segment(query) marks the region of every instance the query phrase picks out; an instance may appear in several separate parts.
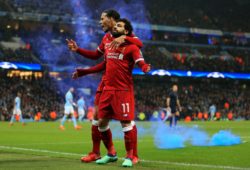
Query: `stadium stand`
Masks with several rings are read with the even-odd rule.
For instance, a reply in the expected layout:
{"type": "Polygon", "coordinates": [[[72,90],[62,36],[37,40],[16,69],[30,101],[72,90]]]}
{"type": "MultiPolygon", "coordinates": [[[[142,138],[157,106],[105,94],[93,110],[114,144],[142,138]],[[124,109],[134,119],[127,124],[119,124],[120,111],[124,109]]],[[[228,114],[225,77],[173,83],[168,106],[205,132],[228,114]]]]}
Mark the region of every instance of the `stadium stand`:
{"type": "MultiPolygon", "coordinates": [[[[78,6],[87,5],[93,13],[92,19],[98,20],[102,10],[102,6],[96,6],[98,0],[84,1],[76,0],[73,5],[68,1],[62,2],[58,0],[42,0],[38,1],[28,0],[6,0],[0,2],[0,11],[22,14],[38,15],[43,14],[49,15],[39,21],[32,21],[13,19],[9,16],[1,18],[0,29],[0,55],[1,61],[33,63],[40,63],[43,67],[43,77],[38,79],[33,78],[23,79],[6,77],[7,71],[1,71],[1,77],[0,81],[1,87],[0,92],[3,96],[0,101],[0,114],[7,116],[11,113],[13,100],[16,91],[20,89],[24,94],[24,107],[23,111],[25,117],[33,117],[36,112],[40,111],[45,119],[48,119],[48,114],[52,111],[62,112],[64,94],[57,87],[56,83],[47,74],[51,71],[50,64],[60,68],[67,65],[82,66],[90,66],[102,61],[90,61],[68,51],[65,39],[71,37],[83,37],[86,33],[77,33],[66,21],[72,21],[72,16],[85,17],[80,13],[72,10],[72,6],[78,6]],[[49,18],[53,18],[52,22],[48,22],[49,18]],[[15,44],[13,46],[7,44],[15,44]]],[[[194,0],[187,1],[179,0],[161,0],[157,3],[152,3],[152,0],[147,0],[145,3],[150,23],[168,26],[175,26],[185,28],[195,28],[214,29],[223,31],[223,35],[202,35],[189,32],[160,31],[155,29],[151,39],[144,42],[143,54],[147,62],[151,64],[154,69],[181,70],[232,72],[250,73],[250,42],[243,32],[250,32],[248,11],[250,3],[246,1],[228,0],[223,2],[194,0]]],[[[183,115],[195,115],[201,112],[208,112],[209,105],[214,103],[224,119],[228,111],[232,111],[235,118],[249,119],[250,115],[249,94],[249,83],[244,81],[236,80],[190,79],[141,76],[135,76],[136,112],[146,112],[148,120],[154,111],[165,107],[165,99],[170,87],[174,82],[179,85],[180,100],[183,106],[183,115]],[[226,101],[230,104],[230,109],[223,108],[226,101]]],[[[94,41],[99,42],[103,35],[97,26],[87,25],[88,35],[94,37],[94,41]]],[[[93,96],[99,78],[87,78],[83,86],[90,88],[93,96]]],[[[66,77],[60,77],[64,81],[70,81],[70,73],[65,73],[66,77]]],[[[94,49],[98,45],[91,42],[86,48],[94,49]]],[[[82,86],[82,82],[73,83],[77,88],[82,86]]],[[[117,3],[117,0],[109,0],[109,3],[117,3]]],[[[93,97],[89,98],[89,103],[93,102],[93,97]]],[[[133,3],[128,0],[125,3],[133,3]]]]}

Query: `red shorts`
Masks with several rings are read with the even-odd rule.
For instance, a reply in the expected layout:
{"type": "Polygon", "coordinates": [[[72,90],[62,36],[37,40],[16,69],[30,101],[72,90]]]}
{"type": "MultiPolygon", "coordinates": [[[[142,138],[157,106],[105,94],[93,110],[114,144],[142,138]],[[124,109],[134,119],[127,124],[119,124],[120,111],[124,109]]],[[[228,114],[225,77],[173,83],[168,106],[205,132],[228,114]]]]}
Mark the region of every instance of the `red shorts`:
{"type": "Polygon", "coordinates": [[[99,104],[100,97],[104,87],[104,83],[105,82],[101,81],[98,86],[95,97],[95,101],[94,102],[95,106],[98,106],[99,104]]]}
{"type": "Polygon", "coordinates": [[[102,93],[102,91],[97,91],[95,96],[94,105],[97,106],[99,105],[100,97],[102,93]]]}
{"type": "Polygon", "coordinates": [[[103,118],[119,120],[134,120],[134,96],[132,91],[103,91],[100,98],[99,105],[98,118],[102,119],[103,118]]]}

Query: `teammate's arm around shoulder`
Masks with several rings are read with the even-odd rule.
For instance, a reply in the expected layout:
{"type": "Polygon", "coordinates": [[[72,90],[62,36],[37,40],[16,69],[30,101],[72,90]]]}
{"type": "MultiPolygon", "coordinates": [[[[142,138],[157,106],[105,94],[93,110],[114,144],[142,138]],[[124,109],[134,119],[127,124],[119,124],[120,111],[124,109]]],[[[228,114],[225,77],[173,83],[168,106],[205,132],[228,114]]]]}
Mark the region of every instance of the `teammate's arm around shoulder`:
{"type": "Polygon", "coordinates": [[[138,37],[134,36],[125,36],[125,41],[126,41],[132,44],[135,44],[138,48],[142,48],[143,47],[143,43],[142,42],[138,37]]]}
{"type": "Polygon", "coordinates": [[[110,47],[110,48],[114,48],[115,49],[121,45],[122,44],[126,42],[128,42],[128,43],[136,45],[138,48],[142,48],[143,47],[143,43],[142,42],[139,38],[134,36],[135,35],[129,36],[123,35],[119,37],[114,39],[111,44],[110,47]]]}

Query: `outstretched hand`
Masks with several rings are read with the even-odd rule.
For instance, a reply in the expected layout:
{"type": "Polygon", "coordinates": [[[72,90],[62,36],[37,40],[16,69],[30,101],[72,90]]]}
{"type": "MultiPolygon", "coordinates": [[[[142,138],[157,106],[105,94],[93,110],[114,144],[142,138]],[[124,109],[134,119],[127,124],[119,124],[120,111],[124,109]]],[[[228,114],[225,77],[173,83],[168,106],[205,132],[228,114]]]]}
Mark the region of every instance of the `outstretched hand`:
{"type": "Polygon", "coordinates": [[[77,68],[76,68],[74,73],[73,71],[72,78],[75,80],[79,78],[89,74],[89,73],[88,69],[81,68],[77,68]]]}
{"type": "Polygon", "coordinates": [[[69,50],[74,51],[74,52],[77,51],[78,47],[77,43],[73,40],[72,39],[68,40],[70,39],[66,39],[69,50]]]}
{"type": "Polygon", "coordinates": [[[147,65],[143,66],[142,70],[144,73],[148,73],[151,69],[151,64],[145,64],[147,65]]]}
{"type": "Polygon", "coordinates": [[[73,71],[72,77],[75,81],[78,77],[78,73],[76,69],[74,73],[73,71]]]}
{"type": "Polygon", "coordinates": [[[151,64],[148,64],[146,71],[146,73],[150,72],[151,68],[151,64]]]}

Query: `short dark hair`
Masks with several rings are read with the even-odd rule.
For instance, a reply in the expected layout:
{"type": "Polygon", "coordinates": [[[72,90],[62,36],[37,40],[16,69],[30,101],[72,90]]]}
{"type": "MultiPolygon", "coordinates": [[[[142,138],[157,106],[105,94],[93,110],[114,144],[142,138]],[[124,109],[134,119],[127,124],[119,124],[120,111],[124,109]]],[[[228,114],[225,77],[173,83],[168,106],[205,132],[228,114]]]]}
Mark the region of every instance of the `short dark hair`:
{"type": "Polygon", "coordinates": [[[116,21],[120,19],[120,15],[116,10],[112,9],[109,9],[105,10],[102,12],[107,14],[107,17],[112,18],[116,21]]]}
{"type": "Polygon", "coordinates": [[[122,22],[126,25],[124,25],[126,31],[127,30],[128,31],[128,35],[131,35],[133,31],[133,27],[131,23],[128,19],[124,18],[119,19],[117,22],[122,22]]]}

